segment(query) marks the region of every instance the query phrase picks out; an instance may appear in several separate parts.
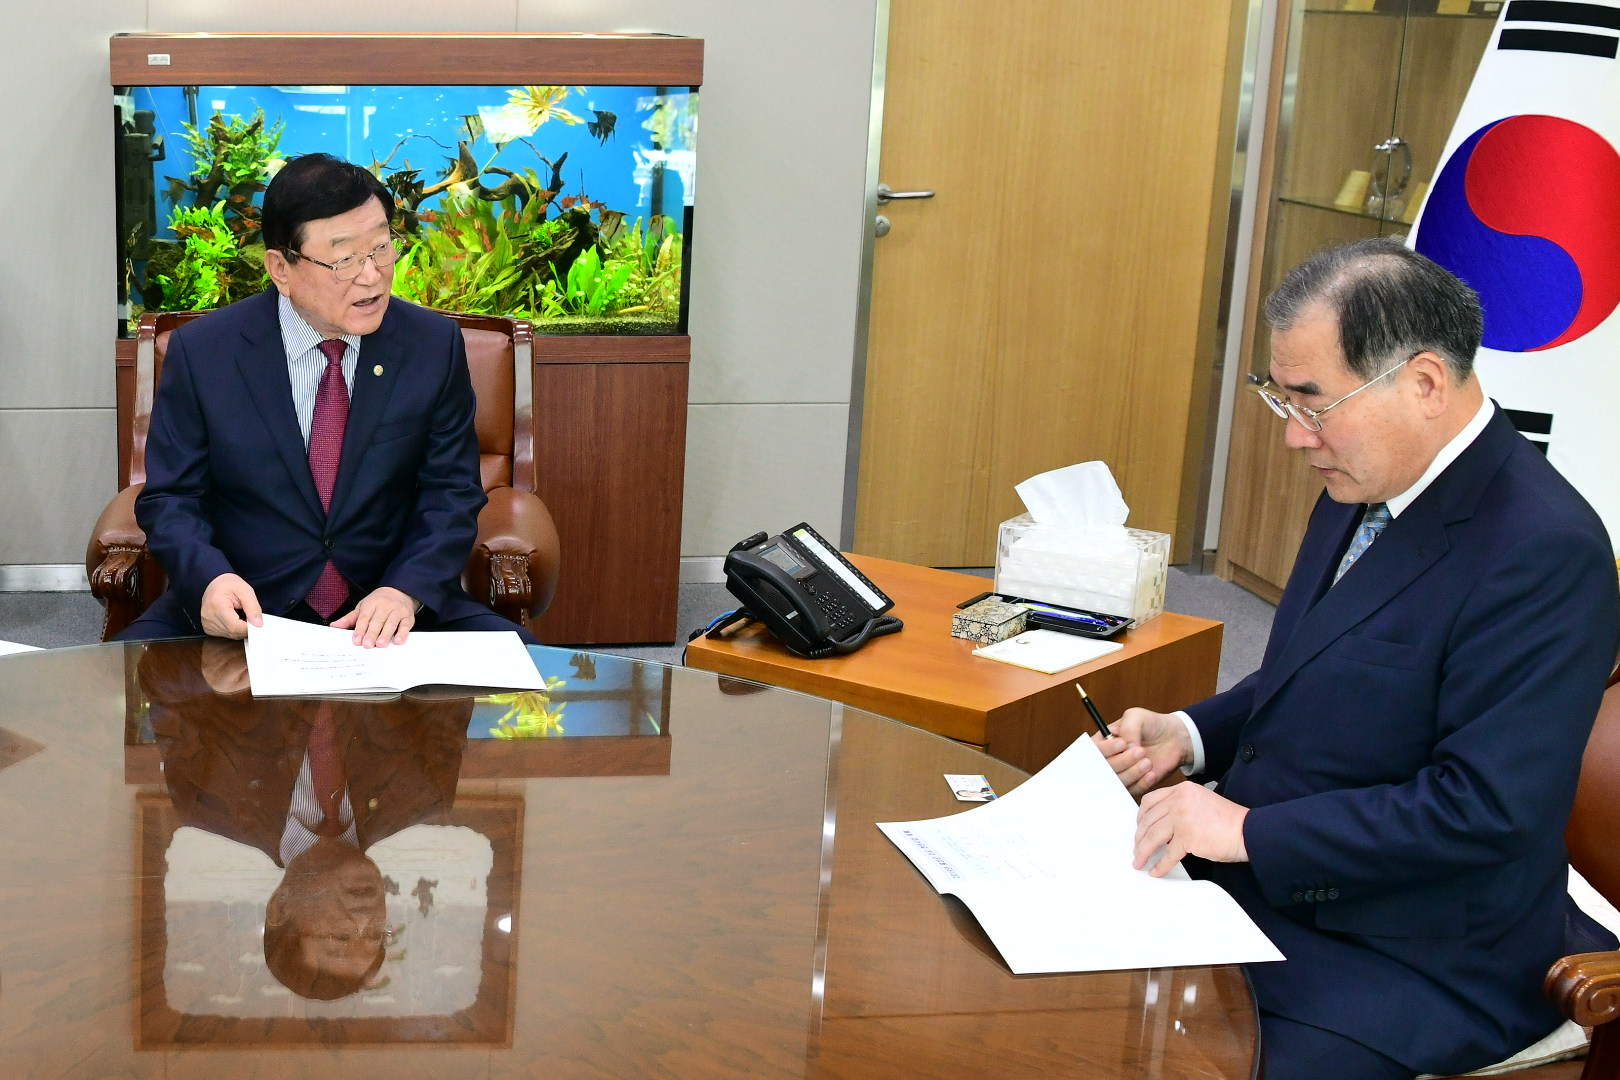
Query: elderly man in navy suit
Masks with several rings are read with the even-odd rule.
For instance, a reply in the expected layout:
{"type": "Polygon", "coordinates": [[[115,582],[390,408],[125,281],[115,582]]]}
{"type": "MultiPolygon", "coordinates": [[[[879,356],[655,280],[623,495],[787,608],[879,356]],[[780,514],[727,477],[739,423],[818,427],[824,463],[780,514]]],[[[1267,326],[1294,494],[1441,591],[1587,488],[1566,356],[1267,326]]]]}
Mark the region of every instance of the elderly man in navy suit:
{"type": "Polygon", "coordinates": [[[399,248],[390,228],[394,200],[367,170],[327,154],[311,154],[293,160],[278,173],[265,193],[262,224],[271,289],[188,323],[173,334],[166,352],[146,450],[147,478],[135,514],[168,578],[170,588],[120,636],[129,639],[205,634],[241,639],[265,612],[354,630],[354,642],[370,647],[404,642],[411,628],[516,630],[530,643],[534,638],[469,597],[459,584],[486,498],[480,480],[473,393],[460,331],[451,320],[389,296],[399,248]]]}
{"type": "Polygon", "coordinates": [[[1277,610],[1262,668],[1235,686],[1176,715],[1129,709],[1099,744],[1128,788],[1140,795],[1136,865],[1161,852],[1155,874],[1179,862],[1228,889],[1288,958],[1252,967],[1266,1079],[1402,1077],[1469,1071],[1509,1057],[1553,1030],[1560,1019],[1539,994],[1544,972],[1563,953],[1615,945],[1567,899],[1564,837],[1586,741],[1620,641],[1620,605],[1610,541],[1597,515],[1483,393],[1471,366],[1483,329],[1478,298],[1464,283],[1393,239],[1374,239],[1325,250],[1295,269],[1266,303],[1272,334],[1271,381],[1256,388],[1325,485],[1277,610]],[[1174,769],[1218,784],[1161,784],[1174,769]]]}

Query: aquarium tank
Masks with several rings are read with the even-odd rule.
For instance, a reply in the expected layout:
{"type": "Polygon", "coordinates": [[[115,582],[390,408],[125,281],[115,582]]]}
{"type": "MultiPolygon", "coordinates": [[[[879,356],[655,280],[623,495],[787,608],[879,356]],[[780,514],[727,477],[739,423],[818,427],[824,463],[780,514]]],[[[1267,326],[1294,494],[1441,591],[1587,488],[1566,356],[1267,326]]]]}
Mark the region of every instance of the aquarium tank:
{"type": "Polygon", "coordinates": [[[320,150],[368,167],[392,193],[402,254],[395,268],[393,294],[422,305],[460,312],[530,319],[538,333],[685,334],[687,265],[694,190],[698,94],[695,88],[644,86],[321,86],[116,86],[120,335],[131,336],[142,312],[212,309],[266,288],[258,221],[263,190],[288,158],[320,150]]]}

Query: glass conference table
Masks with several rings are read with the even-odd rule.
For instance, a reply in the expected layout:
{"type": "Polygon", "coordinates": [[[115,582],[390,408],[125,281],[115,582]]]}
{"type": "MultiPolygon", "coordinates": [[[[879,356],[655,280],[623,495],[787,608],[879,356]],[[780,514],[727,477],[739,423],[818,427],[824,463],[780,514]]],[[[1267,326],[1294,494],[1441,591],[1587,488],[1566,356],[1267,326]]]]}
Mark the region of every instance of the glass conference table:
{"type": "MultiPolygon", "coordinates": [[[[864,1077],[1250,1077],[1256,1041],[1251,999],[1238,967],[1013,977],[963,907],[936,893],[873,825],[960,811],[941,774],[983,772],[1002,793],[1019,783],[1018,771],[946,739],[837,704],[696,671],[560,649],[535,650],[541,672],[562,681],[542,696],[484,698],[442,688],[381,700],[252,699],[239,645],[196,640],[58,650],[0,657],[0,1062],[7,1077],[677,1078],[864,1077]],[[355,826],[346,840],[365,873],[331,879],[314,901],[348,914],[296,947],[345,955],[360,941],[382,958],[331,1001],[293,992],[266,965],[265,923],[288,924],[282,868],[289,805],[313,727],[333,724],[355,826]]],[[[1130,916],[1101,897],[1076,897],[1076,915],[1106,934],[1131,933],[1130,916]]]]}

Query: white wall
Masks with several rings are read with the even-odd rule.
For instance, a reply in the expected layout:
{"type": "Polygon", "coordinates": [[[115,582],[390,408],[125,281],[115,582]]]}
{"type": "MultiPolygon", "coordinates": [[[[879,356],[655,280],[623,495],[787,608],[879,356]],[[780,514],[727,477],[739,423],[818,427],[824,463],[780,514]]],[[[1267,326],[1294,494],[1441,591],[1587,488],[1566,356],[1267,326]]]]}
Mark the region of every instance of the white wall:
{"type": "Polygon", "coordinates": [[[653,30],[705,38],[691,288],[692,367],[682,552],[689,557],[716,557],[743,535],[809,518],[827,536],[839,535],[858,283],[875,0],[484,0],[479,4],[421,0],[283,0],[275,5],[217,0],[12,0],[0,6],[0,38],[10,46],[0,73],[0,146],[7,147],[7,212],[0,215],[0,567],[78,563],[94,520],[113,493],[116,477],[113,346],[116,296],[111,114],[106,39],[119,31],[512,31],[653,30]]]}

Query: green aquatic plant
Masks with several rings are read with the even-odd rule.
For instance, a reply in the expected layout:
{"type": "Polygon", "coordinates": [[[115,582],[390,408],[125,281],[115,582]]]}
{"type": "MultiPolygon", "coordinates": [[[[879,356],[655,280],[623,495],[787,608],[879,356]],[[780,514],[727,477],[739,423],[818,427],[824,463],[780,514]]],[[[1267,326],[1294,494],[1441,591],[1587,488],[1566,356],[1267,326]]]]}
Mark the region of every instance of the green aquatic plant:
{"type": "Polygon", "coordinates": [[[245,245],[256,239],[260,229],[260,210],[253,198],[265,188],[283,135],[284,121],[267,127],[262,109],[256,110],[251,120],[235,114],[228,118],[216,111],[203,132],[191,123],[182,123],[183,137],[196,163],[187,180],[170,176],[169,199],[176,207],[188,191],[197,206],[207,206],[223,199],[230,227],[245,245]]]}
{"type": "Polygon", "coordinates": [[[595,317],[610,313],[616,306],[621,292],[636,268],[633,263],[619,261],[604,263],[592,245],[577,257],[560,286],[556,281],[547,282],[545,294],[545,315],[576,315],[595,317]]]}
{"type": "Polygon", "coordinates": [[[620,314],[654,311],[673,313],[678,312],[681,268],[681,236],[667,216],[653,215],[644,229],[639,217],[627,228],[620,229],[612,239],[610,249],[614,258],[630,260],[636,269],[621,293],[620,314]]]}
{"type": "Polygon", "coordinates": [[[262,107],[249,120],[235,114],[227,119],[221,112],[214,112],[204,133],[188,122],[182,122],[183,136],[196,163],[190,178],[197,181],[208,181],[217,168],[223,182],[229,186],[266,180],[270,161],[275,157],[285,125],[281,120],[271,127],[266,126],[262,107]]]}
{"type": "Polygon", "coordinates": [[[660,215],[625,226],[623,216],[579,194],[557,200],[532,169],[516,177],[525,190],[540,190],[546,197],[523,197],[517,190],[502,199],[490,199],[481,185],[455,184],[444,192],[438,209],[417,211],[395,274],[394,294],[425,306],[587,326],[606,318],[637,318],[646,329],[666,329],[679,315],[682,240],[671,219],[660,215]],[[546,215],[554,204],[562,210],[555,218],[546,215]]]}
{"type": "Polygon", "coordinates": [[[225,218],[224,201],[210,205],[175,208],[168,225],[180,240],[173,244],[156,244],[147,264],[145,286],[141,291],[149,310],[197,310],[224,306],[264,288],[263,245],[244,246],[225,218]]]}
{"type": "Polygon", "coordinates": [[[395,270],[395,294],[415,303],[473,313],[509,315],[532,306],[529,294],[533,281],[526,250],[545,240],[548,222],[537,220],[513,198],[494,203],[451,191],[446,193],[441,209],[422,219],[424,227],[410,240],[395,270]]]}

